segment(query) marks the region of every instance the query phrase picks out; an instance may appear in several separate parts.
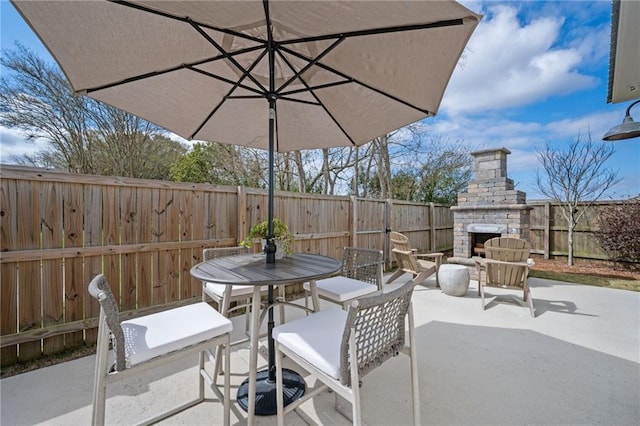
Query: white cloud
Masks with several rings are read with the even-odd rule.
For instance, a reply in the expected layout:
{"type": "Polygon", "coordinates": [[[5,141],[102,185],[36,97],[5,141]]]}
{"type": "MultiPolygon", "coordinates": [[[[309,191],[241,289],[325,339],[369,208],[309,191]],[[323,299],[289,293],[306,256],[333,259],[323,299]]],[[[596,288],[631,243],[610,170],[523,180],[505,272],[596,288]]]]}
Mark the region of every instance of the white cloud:
{"type": "Polygon", "coordinates": [[[0,163],[7,164],[11,164],[15,163],[14,157],[20,157],[26,154],[34,154],[44,148],[44,143],[37,141],[28,141],[26,137],[19,131],[0,126],[0,163]]]}
{"type": "Polygon", "coordinates": [[[545,129],[548,133],[553,135],[557,138],[567,139],[571,139],[575,138],[579,135],[586,137],[590,133],[594,141],[600,140],[603,135],[612,127],[618,124],[622,123],[623,114],[616,110],[613,111],[601,112],[590,114],[585,116],[566,119],[551,122],[545,125],[545,129]]]}
{"type": "Polygon", "coordinates": [[[452,115],[490,111],[528,105],[555,95],[566,94],[594,86],[598,82],[595,78],[579,73],[577,69],[585,60],[585,56],[601,45],[602,31],[575,40],[565,47],[557,47],[565,19],[555,17],[541,16],[524,23],[520,22],[517,9],[511,6],[490,4],[487,12],[470,41],[461,66],[455,70],[442,104],[442,111],[452,115]]]}

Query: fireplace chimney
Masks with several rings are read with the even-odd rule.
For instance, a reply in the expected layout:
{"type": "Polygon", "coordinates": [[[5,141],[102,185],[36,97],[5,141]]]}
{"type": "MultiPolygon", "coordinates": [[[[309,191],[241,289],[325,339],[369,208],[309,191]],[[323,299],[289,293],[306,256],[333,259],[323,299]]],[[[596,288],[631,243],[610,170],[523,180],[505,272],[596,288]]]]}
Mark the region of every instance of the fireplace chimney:
{"type": "Polygon", "coordinates": [[[457,258],[465,259],[480,254],[474,250],[477,244],[481,247],[482,240],[494,236],[515,236],[529,240],[530,212],[532,208],[526,205],[526,193],[514,189],[514,181],[507,177],[507,157],[511,152],[505,148],[498,148],[479,151],[471,153],[474,159],[474,179],[469,182],[466,192],[458,194],[458,205],[450,208],[454,214],[454,259],[450,259],[449,263],[457,258]]]}

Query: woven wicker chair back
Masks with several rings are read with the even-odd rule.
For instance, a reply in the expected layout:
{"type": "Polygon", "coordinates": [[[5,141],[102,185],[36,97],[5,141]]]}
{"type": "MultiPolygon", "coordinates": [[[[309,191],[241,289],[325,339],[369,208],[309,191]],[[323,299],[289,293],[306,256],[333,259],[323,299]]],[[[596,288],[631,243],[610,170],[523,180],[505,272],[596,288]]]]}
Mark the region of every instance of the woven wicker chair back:
{"type": "Polygon", "coordinates": [[[377,286],[380,291],[382,288],[382,267],[383,255],[382,251],[373,249],[367,249],[351,247],[345,247],[343,251],[342,268],[342,275],[346,277],[373,284],[377,286]]]}
{"type": "Polygon", "coordinates": [[[203,249],[203,257],[204,261],[222,257],[248,254],[250,253],[248,248],[241,246],[232,247],[212,248],[203,249]]]}
{"type": "Polygon", "coordinates": [[[358,299],[350,304],[341,347],[341,361],[340,380],[343,385],[352,387],[349,360],[349,343],[352,337],[355,343],[358,360],[358,375],[362,377],[392,357],[398,355],[405,343],[405,319],[411,302],[411,298],[415,283],[408,280],[405,284],[390,292],[358,299]]]}

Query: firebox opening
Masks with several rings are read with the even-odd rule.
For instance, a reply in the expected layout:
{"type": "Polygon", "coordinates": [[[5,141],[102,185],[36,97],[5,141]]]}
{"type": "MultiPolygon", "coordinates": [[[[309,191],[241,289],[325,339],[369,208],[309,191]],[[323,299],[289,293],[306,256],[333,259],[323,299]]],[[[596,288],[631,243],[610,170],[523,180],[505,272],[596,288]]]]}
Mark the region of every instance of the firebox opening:
{"type": "Polygon", "coordinates": [[[499,237],[502,235],[498,233],[470,233],[470,241],[471,255],[476,256],[485,257],[484,243],[488,240],[495,237],[499,237]]]}

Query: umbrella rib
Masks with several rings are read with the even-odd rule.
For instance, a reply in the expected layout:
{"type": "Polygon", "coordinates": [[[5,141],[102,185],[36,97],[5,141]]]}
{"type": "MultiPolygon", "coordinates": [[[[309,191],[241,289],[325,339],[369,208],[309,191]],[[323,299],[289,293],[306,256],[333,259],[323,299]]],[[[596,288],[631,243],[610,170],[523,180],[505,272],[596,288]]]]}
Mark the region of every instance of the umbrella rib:
{"type": "MultiPolygon", "coordinates": [[[[352,82],[382,95],[406,106],[416,110],[428,116],[435,115],[430,111],[419,107],[397,97],[367,84],[359,80],[345,74],[331,67],[319,62],[315,65],[323,69],[352,82]]],[[[305,60],[310,60],[299,53],[282,46],[281,45],[281,49],[292,55],[305,60]]]]}
{"type": "Polygon", "coordinates": [[[128,7],[174,20],[187,23],[194,24],[194,23],[198,26],[237,37],[263,44],[266,42],[262,39],[229,29],[220,28],[194,20],[188,17],[181,17],[165,12],[147,7],[142,5],[136,4],[123,0],[107,0],[107,1],[124,6],[128,7]]]}
{"type": "MultiPolygon", "coordinates": [[[[261,90],[266,91],[266,88],[236,61],[233,57],[234,55],[227,51],[208,35],[202,28],[205,28],[224,33],[251,40],[264,45],[265,41],[254,37],[250,37],[244,34],[237,32],[223,29],[204,24],[187,17],[181,17],[140,5],[121,0],[108,0],[114,3],[170,19],[175,20],[189,24],[193,28],[206,40],[213,46],[242,73],[256,84],[261,90]]],[[[258,47],[263,49],[263,46],[258,47]]]]}
{"type": "MultiPolygon", "coordinates": [[[[233,99],[232,93],[239,87],[258,93],[259,96],[252,96],[255,98],[264,98],[265,94],[256,89],[242,85],[242,81],[247,75],[246,73],[235,82],[232,81],[233,86],[229,91],[207,116],[191,135],[189,138],[193,139],[204,126],[222,106],[227,99],[233,99]]],[[[267,52],[263,51],[248,69],[249,73],[255,68],[267,52]]],[[[195,70],[206,75],[210,74],[205,71],[199,70],[195,70]]],[[[213,74],[209,75],[214,78],[223,78],[213,74]]]]}
{"type": "MultiPolygon", "coordinates": [[[[334,39],[343,37],[345,38],[375,35],[398,32],[402,32],[452,26],[464,25],[464,18],[460,18],[458,19],[446,20],[429,23],[387,27],[364,30],[357,30],[333,34],[328,34],[282,41],[278,43],[282,45],[306,43],[334,39]]],[[[477,18],[470,16],[470,18],[477,21],[477,18]]]]}
{"type": "Polygon", "coordinates": [[[277,92],[280,93],[290,84],[297,79],[305,72],[338,46],[346,39],[343,37],[341,37],[336,40],[328,47],[324,51],[318,55],[312,60],[310,61],[303,67],[298,71],[288,80],[278,88],[277,92]]]}
{"type": "MultiPolygon", "coordinates": [[[[327,108],[317,96],[314,91],[310,88],[309,84],[301,77],[299,79],[301,83],[305,86],[308,92],[317,101],[319,105],[331,119],[340,130],[351,143],[355,146],[357,145],[348,133],[337,120],[331,112],[327,108]]],[[[293,71],[295,72],[295,70],[290,62],[282,53],[283,52],[278,51],[278,53],[287,66],[293,71]]]]}
{"type": "Polygon", "coordinates": [[[188,23],[189,22],[192,26],[197,31],[211,44],[235,66],[244,76],[248,78],[262,90],[264,91],[268,90],[250,73],[250,71],[243,68],[235,59],[235,58],[214,40],[196,23],[189,19],[188,23]]]}
{"type": "Polygon", "coordinates": [[[290,95],[305,92],[329,88],[346,84],[352,83],[354,81],[351,79],[349,80],[345,80],[336,82],[321,84],[315,86],[311,86],[303,88],[280,93],[280,97],[284,97],[290,95]]]}
{"type": "MultiPolygon", "coordinates": [[[[223,105],[226,100],[232,98],[232,93],[239,87],[258,93],[260,95],[262,95],[258,97],[264,98],[265,94],[256,89],[243,85],[242,86],[242,81],[246,78],[262,59],[266,53],[266,50],[263,50],[258,56],[245,73],[236,82],[232,82],[233,86],[229,91],[223,98],[207,116],[203,121],[196,129],[190,137],[192,140],[195,136],[204,126],[219,109],[223,105]]],[[[207,73],[201,70],[196,70],[206,75],[210,74],[211,77],[216,78],[223,78],[214,74],[207,73]]]]}
{"type": "MultiPolygon", "coordinates": [[[[115,82],[109,83],[103,85],[82,89],[75,92],[81,94],[86,94],[118,86],[161,75],[183,69],[189,69],[195,71],[201,72],[196,66],[227,58],[225,55],[220,54],[213,57],[202,59],[194,62],[181,64],[174,67],[163,70],[157,70],[134,76],[115,82]]],[[[261,47],[251,47],[231,53],[234,56],[247,53],[261,49],[261,47]]],[[[209,73],[209,75],[213,77],[214,75],[209,73]]],[[[219,79],[223,79],[225,81],[221,76],[219,79]]]]}
{"type": "Polygon", "coordinates": [[[263,98],[265,97],[263,92],[257,89],[250,86],[247,86],[241,83],[241,80],[236,81],[230,80],[221,76],[197,68],[187,67],[188,69],[193,71],[229,84],[233,86],[239,87],[244,89],[259,94],[255,97],[259,97],[263,98]]]}

